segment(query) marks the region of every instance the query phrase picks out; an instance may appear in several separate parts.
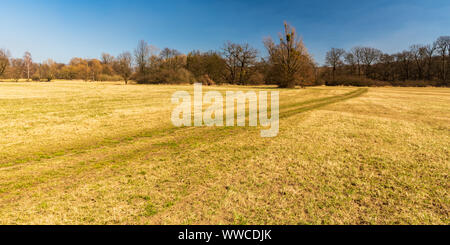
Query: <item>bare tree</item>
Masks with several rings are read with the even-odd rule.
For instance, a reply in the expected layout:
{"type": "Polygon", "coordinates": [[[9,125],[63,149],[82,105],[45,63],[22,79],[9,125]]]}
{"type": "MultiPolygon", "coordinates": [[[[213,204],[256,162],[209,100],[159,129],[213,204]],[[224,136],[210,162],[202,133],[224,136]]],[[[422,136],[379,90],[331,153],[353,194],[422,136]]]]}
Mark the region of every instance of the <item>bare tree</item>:
{"type": "Polygon", "coordinates": [[[132,74],[132,55],[129,53],[131,52],[125,52],[117,56],[116,69],[117,71],[124,80],[125,84],[128,84],[128,80],[129,80],[132,74]]]}
{"type": "Polygon", "coordinates": [[[435,44],[439,53],[441,57],[441,77],[444,82],[445,83],[447,79],[446,60],[447,52],[450,52],[450,36],[442,36],[440,37],[439,37],[435,44]]]}
{"type": "Polygon", "coordinates": [[[392,55],[386,54],[382,54],[380,57],[380,61],[382,65],[381,73],[382,80],[386,81],[387,80],[393,80],[393,68],[394,58],[392,55]]]}
{"type": "Polygon", "coordinates": [[[401,53],[399,53],[395,55],[396,61],[400,64],[401,68],[402,71],[403,69],[403,79],[408,80],[410,77],[410,67],[412,60],[412,56],[410,52],[408,51],[404,51],[401,53]]]}
{"type": "Polygon", "coordinates": [[[30,79],[30,71],[32,67],[33,63],[31,53],[27,51],[28,52],[25,52],[23,59],[24,60],[27,76],[27,81],[31,80],[30,79]]]}
{"type": "Polygon", "coordinates": [[[161,60],[162,67],[167,68],[173,71],[176,71],[184,66],[185,62],[185,57],[182,53],[175,49],[164,48],[160,53],[160,62],[161,60]]]}
{"type": "Polygon", "coordinates": [[[255,65],[258,51],[250,46],[249,44],[239,44],[227,42],[222,49],[222,53],[225,59],[226,63],[229,73],[229,83],[245,84],[245,80],[248,79],[250,71],[250,66],[255,65]]]}
{"type": "Polygon", "coordinates": [[[280,43],[276,45],[271,38],[264,39],[264,43],[269,55],[269,61],[278,74],[280,80],[279,87],[293,88],[298,84],[303,86],[302,82],[304,82],[307,73],[313,73],[313,65],[314,63],[312,59],[309,55],[306,48],[303,43],[302,39],[297,36],[295,29],[285,22],[284,27],[284,34],[280,34],[280,43]]]}
{"type": "Polygon", "coordinates": [[[224,46],[222,49],[222,53],[226,62],[226,66],[229,73],[228,83],[234,84],[236,81],[238,76],[239,62],[239,51],[240,47],[238,44],[232,43],[229,40],[224,46]]]}
{"type": "Polygon", "coordinates": [[[332,48],[331,50],[327,52],[326,57],[326,64],[330,65],[332,68],[332,74],[333,82],[335,79],[335,75],[337,68],[341,63],[342,65],[342,57],[345,53],[345,50],[343,49],[332,48]]]}
{"type": "Polygon", "coordinates": [[[101,60],[102,64],[108,65],[112,64],[114,60],[114,56],[111,55],[107,53],[102,53],[102,55],[101,60]]]}
{"type": "Polygon", "coordinates": [[[9,61],[10,56],[10,52],[8,50],[0,49],[0,76],[1,76],[5,73],[6,69],[10,64],[10,59],[9,61]]]}
{"type": "Polygon", "coordinates": [[[436,44],[432,44],[434,45],[426,45],[425,48],[425,52],[427,63],[427,80],[431,80],[432,69],[433,61],[433,57],[436,50],[436,44]]]}
{"type": "Polygon", "coordinates": [[[371,65],[375,63],[380,57],[382,53],[380,50],[374,48],[368,47],[363,47],[361,50],[362,60],[362,62],[366,67],[365,71],[366,75],[366,76],[370,76],[370,69],[371,65]]]}
{"type": "Polygon", "coordinates": [[[346,63],[346,64],[350,66],[350,74],[353,75],[354,75],[356,64],[357,66],[357,63],[355,55],[352,53],[346,53],[344,59],[346,63]]]}
{"type": "Polygon", "coordinates": [[[425,68],[424,67],[426,62],[427,50],[425,46],[423,45],[412,45],[410,48],[410,52],[413,59],[416,65],[417,71],[417,79],[422,79],[423,77],[423,72],[425,68]]]}
{"type": "Polygon", "coordinates": [[[353,49],[352,47],[351,53],[354,55],[357,66],[358,72],[358,76],[362,77],[361,76],[361,66],[363,58],[363,54],[362,47],[354,47],[353,49]]]}
{"type": "Polygon", "coordinates": [[[250,45],[246,43],[247,44],[239,45],[238,56],[237,56],[239,63],[239,78],[238,83],[242,85],[245,83],[244,79],[248,79],[249,72],[249,68],[250,66],[255,64],[258,53],[258,51],[250,46],[250,45]]]}
{"type": "Polygon", "coordinates": [[[174,49],[166,48],[164,48],[160,53],[160,57],[165,60],[167,60],[175,57],[180,55],[182,54],[178,51],[174,49]]]}
{"type": "Polygon", "coordinates": [[[142,40],[140,40],[134,52],[135,61],[137,65],[137,72],[145,76],[147,72],[147,68],[149,60],[151,54],[150,51],[150,47],[146,41],[142,40]]]}

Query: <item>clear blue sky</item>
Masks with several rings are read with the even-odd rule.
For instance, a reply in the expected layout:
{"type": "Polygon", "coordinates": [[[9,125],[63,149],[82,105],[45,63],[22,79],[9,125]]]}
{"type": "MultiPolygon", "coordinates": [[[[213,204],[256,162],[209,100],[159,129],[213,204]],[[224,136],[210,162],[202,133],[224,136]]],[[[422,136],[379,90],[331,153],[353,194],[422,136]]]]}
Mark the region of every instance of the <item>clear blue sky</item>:
{"type": "Polygon", "coordinates": [[[261,54],[265,55],[262,39],[267,36],[275,37],[282,29],[282,25],[285,20],[294,25],[302,36],[308,49],[318,63],[323,63],[326,51],[331,47],[350,48],[356,45],[370,45],[386,52],[394,52],[402,50],[415,43],[431,43],[440,35],[450,35],[450,1],[446,0],[361,0],[357,1],[343,0],[288,1],[284,0],[240,0],[169,0],[163,1],[123,0],[2,0],[0,6],[0,48],[8,48],[14,56],[21,56],[26,50],[30,51],[37,62],[49,58],[61,62],[68,62],[72,57],[97,58],[103,51],[114,55],[127,50],[132,51],[139,40],[143,39],[159,48],[170,47],[186,53],[193,49],[206,50],[219,49],[225,41],[246,42],[261,50],[261,54]]]}

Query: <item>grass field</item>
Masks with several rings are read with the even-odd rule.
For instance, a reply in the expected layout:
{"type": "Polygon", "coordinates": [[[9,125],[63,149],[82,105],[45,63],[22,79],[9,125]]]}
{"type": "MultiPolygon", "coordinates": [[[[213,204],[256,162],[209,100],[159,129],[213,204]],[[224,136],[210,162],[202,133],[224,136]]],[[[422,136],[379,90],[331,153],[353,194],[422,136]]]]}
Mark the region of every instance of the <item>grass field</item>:
{"type": "MultiPolygon", "coordinates": [[[[147,85],[123,85],[118,83],[58,82],[48,83],[0,83],[0,224],[449,224],[450,112],[450,88],[377,88],[319,87],[291,90],[280,90],[280,132],[277,138],[260,138],[260,128],[244,127],[198,128],[174,128],[170,121],[171,110],[175,107],[170,102],[171,94],[179,90],[192,90],[192,86],[147,85]]],[[[253,87],[223,87],[208,87],[212,90],[271,90],[275,88],[253,87]]]]}

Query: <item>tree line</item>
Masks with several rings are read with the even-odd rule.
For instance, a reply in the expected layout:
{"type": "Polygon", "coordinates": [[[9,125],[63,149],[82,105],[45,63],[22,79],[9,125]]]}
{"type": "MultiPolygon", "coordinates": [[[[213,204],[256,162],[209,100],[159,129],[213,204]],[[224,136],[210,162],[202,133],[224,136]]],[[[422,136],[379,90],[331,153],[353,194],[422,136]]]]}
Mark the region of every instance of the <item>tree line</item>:
{"type": "Polygon", "coordinates": [[[383,53],[382,51],[371,47],[355,47],[348,51],[337,48],[332,48],[326,55],[326,63],[327,67],[321,72],[321,79],[328,85],[376,86],[383,86],[387,85],[400,86],[450,86],[450,36],[440,36],[434,43],[425,45],[413,45],[407,50],[392,54],[383,53]]]}
{"type": "Polygon", "coordinates": [[[282,87],[288,87],[312,85],[317,67],[308,52],[301,39],[290,25],[285,23],[284,33],[279,35],[279,41],[275,42],[270,38],[265,39],[264,43],[270,55],[266,58],[260,58],[258,50],[245,43],[226,42],[219,50],[203,52],[194,50],[185,55],[175,49],[165,48],[160,50],[144,41],[140,41],[133,52],[124,52],[114,57],[104,52],[100,59],[92,59],[74,58],[67,64],[57,63],[50,59],[40,63],[33,62],[31,54],[27,51],[22,58],[12,58],[9,51],[0,49],[0,78],[16,80],[24,79],[38,81],[51,81],[55,79],[95,81],[123,81],[127,83],[132,80],[142,84],[149,84],[166,83],[171,84],[200,82],[208,85],[225,83],[238,85],[261,84],[276,84],[282,87]]]}
{"type": "Polygon", "coordinates": [[[327,85],[376,86],[449,86],[450,74],[450,36],[439,37],[432,45],[412,45],[409,50],[394,54],[388,54],[371,47],[355,47],[348,51],[333,47],[326,55],[326,66],[319,67],[313,60],[301,39],[293,27],[285,22],[283,31],[275,41],[270,37],[263,40],[268,56],[260,57],[259,51],[246,43],[226,42],[220,49],[204,52],[194,50],[185,55],[175,49],[165,48],[161,50],[141,40],[132,52],[124,52],[116,56],[105,53],[98,59],[73,58],[68,64],[57,63],[50,59],[40,63],[33,62],[31,54],[27,52],[20,58],[12,58],[9,51],[0,48],[0,78],[17,80],[24,79],[38,81],[51,81],[55,79],[95,81],[124,81],[126,85],[131,80],[141,84],[156,84],[161,83],[174,84],[199,82],[206,85],[223,84],[249,85],[254,84],[272,84],[291,89],[296,86],[327,85]]]}

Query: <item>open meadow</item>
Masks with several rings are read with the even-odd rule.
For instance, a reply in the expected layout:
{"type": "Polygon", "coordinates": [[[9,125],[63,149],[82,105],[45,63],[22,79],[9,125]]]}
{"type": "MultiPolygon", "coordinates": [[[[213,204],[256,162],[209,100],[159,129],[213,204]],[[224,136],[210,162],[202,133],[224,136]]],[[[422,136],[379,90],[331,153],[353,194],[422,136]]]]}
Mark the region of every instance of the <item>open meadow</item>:
{"type": "MultiPolygon", "coordinates": [[[[280,132],[276,138],[261,138],[259,127],[174,127],[170,120],[173,107],[171,97],[174,92],[184,90],[192,92],[194,86],[182,85],[124,85],[118,82],[94,83],[70,81],[58,81],[49,83],[22,82],[18,83],[0,82],[0,224],[446,224],[450,224],[449,174],[450,170],[450,88],[403,88],[309,87],[305,89],[280,89],[280,132]]],[[[211,86],[203,89],[223,92],[230,90],[279,90],[272,87],[211,86]]]]}

